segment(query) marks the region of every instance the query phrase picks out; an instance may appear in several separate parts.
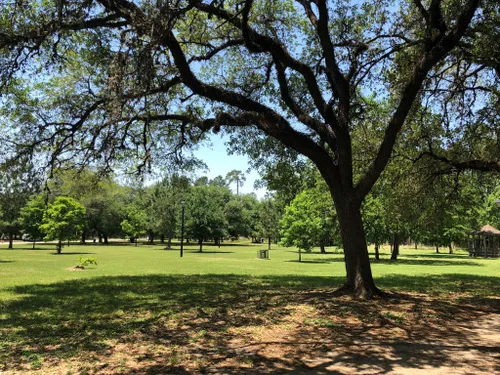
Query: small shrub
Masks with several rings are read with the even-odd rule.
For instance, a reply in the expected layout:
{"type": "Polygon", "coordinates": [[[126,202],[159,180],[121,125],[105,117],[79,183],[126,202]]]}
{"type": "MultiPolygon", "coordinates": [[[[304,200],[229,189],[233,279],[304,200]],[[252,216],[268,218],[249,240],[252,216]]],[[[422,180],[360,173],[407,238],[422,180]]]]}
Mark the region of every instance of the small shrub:
{"type": "Polygon", "coordinates": [[[86,257],[84,258],[81,254],[78,258],[78,265],[74,268],[78,268],[83,269],[88,266],[93,265],[97,266],[97,259],[93,257],[86,257]]]}

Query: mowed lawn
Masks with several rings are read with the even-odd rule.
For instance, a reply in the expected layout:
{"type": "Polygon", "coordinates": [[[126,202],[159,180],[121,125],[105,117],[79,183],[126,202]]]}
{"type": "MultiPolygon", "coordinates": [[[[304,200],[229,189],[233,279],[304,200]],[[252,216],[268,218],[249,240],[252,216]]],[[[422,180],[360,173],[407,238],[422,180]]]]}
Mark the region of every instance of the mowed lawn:
{"type": "MultiPolygon", "coordinates": [[[[374,323],[415,330],[414,336],[431,323],[449,331],[448,323],[497,311],[500,299],[500,259],[469,258],[464,251],[437,254],[430,248],[416,250],[403,247],[399,261],[389,262],[389,247],[382,248],[380,260],[371,264],[378,287],[398,293],[391,301],[366,302],[336,297],[332,293],[344,280],[345,270],[342,251],[328,248],[329,254],[303,253],[301,264],[296,250],[273,246],[269,260],[259,260],[256,253],[267,245],[227,241],[220,247],[205,245],[203,253],[198,253],[196,244],[185,245],[184,257],[180,258],[177,243],[172,250],[164,250],[164,245],[96,244],[65,246],[61,255],[56,255],[54,244],[39,244],[34,251],[29,243],[17,243],[12,251],[0,244],[0,373],[77,374],[157,374],[170,373],[299,371],[315,367],[308,362],[313,351],[301,351],[298,343],[280,344],[284,336],[292,341],[319,335],[333,346],[332,339],[325,339],[325,334],[344,341],[358,328],[374,323]],[[236,349],[264,341],[279,342],[274,355],[265,354],[255,358],[255,352],[236,349]],[[96,258],[99,265],[80,271],[74,270],[79,256],[96,258]]],[[[415,356],[415,366],[421,365],[415,356]]]]}

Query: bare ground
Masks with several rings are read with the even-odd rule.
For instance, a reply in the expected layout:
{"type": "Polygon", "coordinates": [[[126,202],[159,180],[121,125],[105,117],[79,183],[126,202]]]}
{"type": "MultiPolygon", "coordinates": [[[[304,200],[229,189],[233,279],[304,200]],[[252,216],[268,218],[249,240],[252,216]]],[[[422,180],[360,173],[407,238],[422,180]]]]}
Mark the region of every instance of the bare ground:
{"type": "MultiPolygon", "coordinates": [[[[490,375],[500,373],[500,299],[493,297],[476,299],[455,294],[445,298],[413,294],[395,295],[387,300],[365,301],[354,300],[348,297],[334,298],[330,291],[310,290],[289,297],[277,294],[258,297],[242,298],[230,307],[207,311],[200,308],[193,308],[180,315],[160,318],[120,339],[107,340],[102,350],[80,352],[78,357],[61,358],[57,356],[45,355],[40,369],[33,369],[27,364],[12,364],[0,374],[190,374],[268,374],[273,373],[308,374],[398,374],[452,375],[465,374],[490,375]]],[[[50,353],[50,348],[45,347],[43,352],[50,353]]]]}

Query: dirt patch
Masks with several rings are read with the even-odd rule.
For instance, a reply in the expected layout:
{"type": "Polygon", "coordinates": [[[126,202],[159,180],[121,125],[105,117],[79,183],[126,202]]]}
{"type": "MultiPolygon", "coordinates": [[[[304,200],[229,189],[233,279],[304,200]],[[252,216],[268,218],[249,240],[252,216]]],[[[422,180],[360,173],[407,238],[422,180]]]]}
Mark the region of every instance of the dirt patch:
{"type": "Polygon", "coordinates": [[[74,267],[66,268],[67,271],[75,272],[76,271],[83,271],[86,269],[82,266],[76,266],[74,267]]]}
{"type": "MultiPolygon", "coordinates": [[[[61,349],[46,347],[37,369],[28,361],[3,369],[2,375],[20,374],[196,374],[200,373],[223,374],[270,374],[281,373],[304,374],[383,374],[450,375],[469,374],[488,375],[500,372],[500,300],[494,297],[475,299],[457,294],[438,298],[420,294],[397,295],[388,300],[366,301],[334,297],[331,292],[314,290],[289,294],[271,293],[248,296],[240,295],[223,308],[216,300],[211,307],[201,306],[187,308],[177,315],[155,315],[154,311],[132,318],[140,323],[117,339],[106,339],[93,332],[96,338],[91,340],[93,350],[79,350],[77,354],[62,357],[50,354],[61,349]]],[[[133,317],[124,316],[119,317],[124,321],[133,317]]]]}

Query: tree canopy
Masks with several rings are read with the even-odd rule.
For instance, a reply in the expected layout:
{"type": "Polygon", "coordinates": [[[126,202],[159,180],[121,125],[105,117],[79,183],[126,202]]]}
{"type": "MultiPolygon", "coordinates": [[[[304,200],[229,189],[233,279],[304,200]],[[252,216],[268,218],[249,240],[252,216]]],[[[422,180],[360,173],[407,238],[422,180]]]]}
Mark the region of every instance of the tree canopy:
{"type": "Polygon", "coordinates": [[[45,240],[58,240],[57,252],[61,253],[63,241],[77,239],[81,234],[85,225],[85,207],[73,199],[68,197],[59,197],[51,204],[49,204],[43,215],[43,221],[39,228],[45,235],[45,240]]]}

